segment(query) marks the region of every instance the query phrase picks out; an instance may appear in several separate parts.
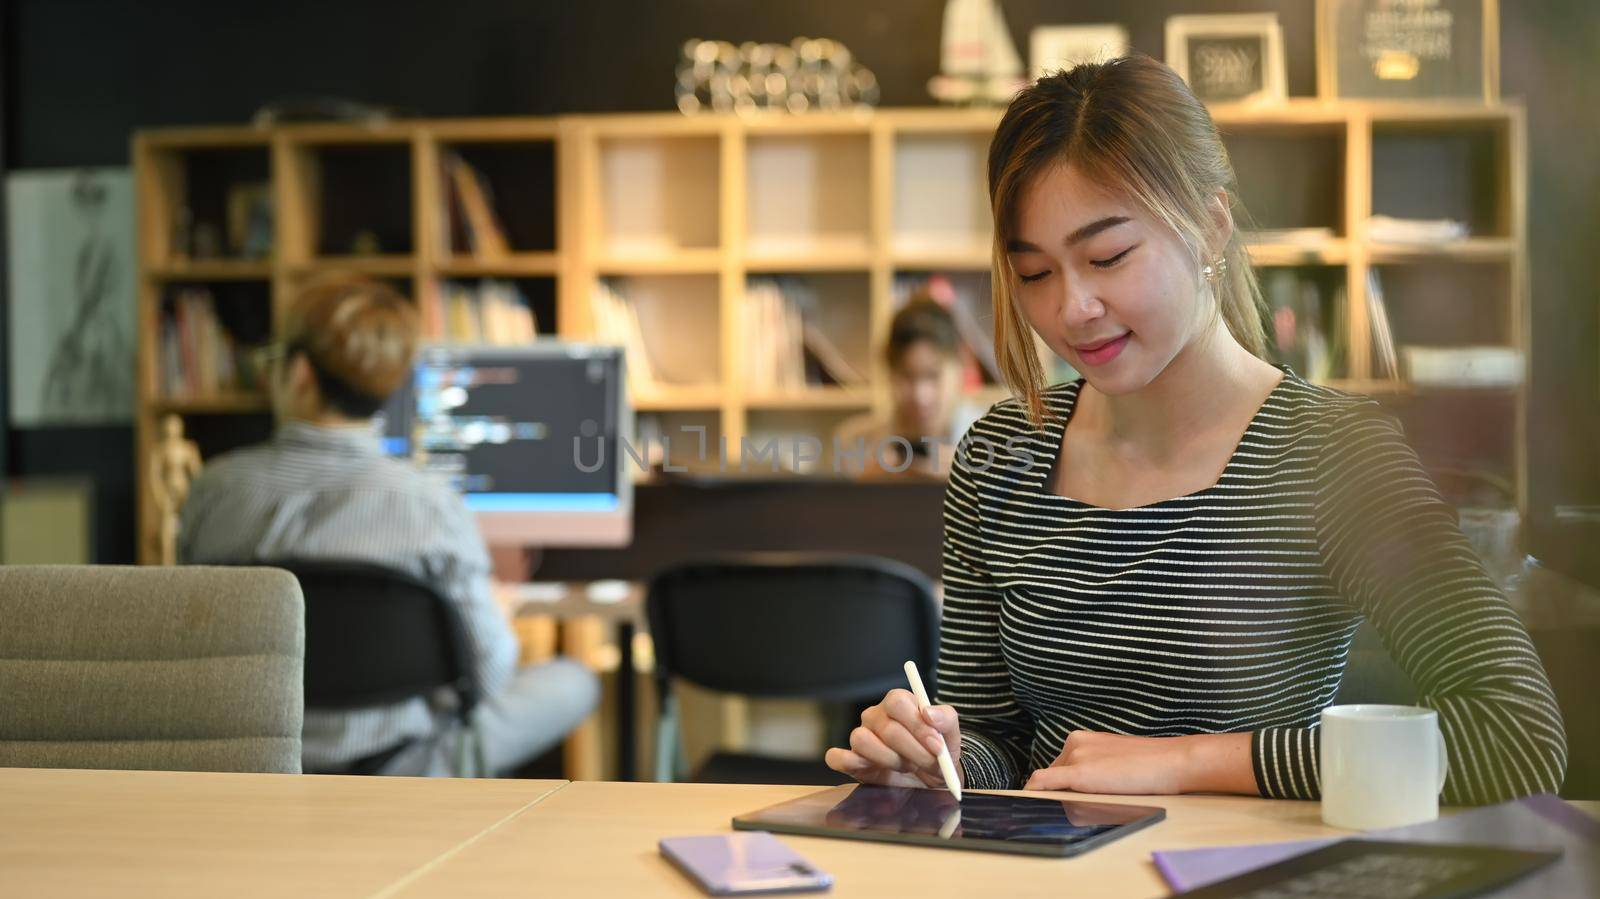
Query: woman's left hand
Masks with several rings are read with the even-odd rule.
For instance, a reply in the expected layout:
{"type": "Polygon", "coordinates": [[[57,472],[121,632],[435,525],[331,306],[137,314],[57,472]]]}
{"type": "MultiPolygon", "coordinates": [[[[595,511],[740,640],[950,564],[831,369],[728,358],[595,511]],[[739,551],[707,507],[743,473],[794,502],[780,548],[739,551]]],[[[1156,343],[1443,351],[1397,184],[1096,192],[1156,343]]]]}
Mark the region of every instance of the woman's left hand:
{"type": "Polygon", "coordinates": [[[1203,791],[1253,793],[1257,792],[1250,760],[1250,734],[1229,734],[1164,737],[1144,737],[1075,730],[1068,735],[1061,752],[1049,767],[1035,771],[1024,786],[1029,790],[1062,790],[1088,793],[1161,795],[1203,791]]]}

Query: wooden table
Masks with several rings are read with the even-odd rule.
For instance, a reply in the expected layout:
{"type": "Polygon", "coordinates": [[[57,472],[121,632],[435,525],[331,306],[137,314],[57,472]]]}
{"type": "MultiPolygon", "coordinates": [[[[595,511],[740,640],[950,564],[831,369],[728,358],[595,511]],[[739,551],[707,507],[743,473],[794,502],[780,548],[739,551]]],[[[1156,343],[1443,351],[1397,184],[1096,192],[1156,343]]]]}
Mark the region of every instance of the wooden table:
{"type": "Polygon", "coordinates": [[[0,769],[0,896],[245,897],[375,896],[532,806],[564,785],[565,781],[467,780],[31,769],[0,769]]]}
{"type": "MultiPolygon", "coordinates": [[[[252,896],[429,897],[701,896],[697,888],[659,857],[656,843],[661,837],[729,832],[732,816],[818,790],[808,787],[390,778],[0,769],[0,896],[252,896]]],[[[788,836],[781,839],[836,878],[833,896],[1097,896],[1161,896],[1167,891],[1150,860],[1151,850],[1348,835],[1322,826],[1317,804],[1230,797],[1092,797],[1166,807],[1168,820],[1075,859],[1048,859],[788,836]]],[[[1593,815],[1600,804],[1576,803],[1593,815]]]]}
{"type": "MultiPolygon", "coordinates": [[[[563,896],[703,896],[697,888],[659,856],[657,842],[661,837],[728,832],[733,816],[822,789],[818,787],[574,782],[414,880],[398,897],[563,896]]],[[[1312,838],[1346,833],[1322,826],[1318,804],[1228,797],[1102,797],[1109,801],[1162,806],[1168,810],[1167,820],[1075,859],[1051,859],[781,835],[783,841],[836,879],[832,896],[914,896],[918,899],[1031,896],[1153,897],[1168,894],[1149,857],[1154,849],[1312,838]]]]}

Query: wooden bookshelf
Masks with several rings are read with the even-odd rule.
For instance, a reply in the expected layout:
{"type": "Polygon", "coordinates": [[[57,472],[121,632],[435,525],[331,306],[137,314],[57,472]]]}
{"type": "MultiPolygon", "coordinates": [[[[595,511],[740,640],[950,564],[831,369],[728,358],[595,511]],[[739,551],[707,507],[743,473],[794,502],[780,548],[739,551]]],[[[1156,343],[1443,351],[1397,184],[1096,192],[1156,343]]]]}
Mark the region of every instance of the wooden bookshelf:
{"type": "MultiPolygon", "coordinates": [[[[241,390],[213,397],[167,398],[158,387],[162,306],[175,289],[214,287],[220,306],[228,284],[260,284],[274,323],[304,278],[334,269],[378,275],[424,298],[448,283],[500,278],[538,287],[555,312],[539,331],[575,340],[595,336],[594,296],[601,281],[629,292],[662,382],[632,398],[650,427],[706,426],[711,440],[725,439],[735,461],[742,437],[800,428],[827,442],[834,423],[863,411],[888,411],[887,373],[880,352],[897,299],[907,280],[940,273],[986,299],[992,240],[984,173],[989,138],[1000,114],[991,110],[889,109],[866,113],[686,118],[675,113],[410,121],[381,124],[149,130],[135,135],[132,154],[139,192],[140,262],[138,471],[142,483],[159,417],[171,413],[202,423],[207,452],[226,450],[229,417],[258,422],[268,409],[260,395],[241,390]],[[824,325],[869,382],[862,386],[748,391],[743,382],[746,286],[767,277],[807,284],[822,298],[824,325]],[[269,180],[275,205],[273,250],[269,258],[191,258],[173,249],[175,215],[184,206],[215,206],[219,178],[269,180]],[[492,256],[474,253],[451,227],[452,189],[441,166],[458,157],[485,179],[508,249],[492,256]],[[378,255],[353,255],[352,245],[365,230],[378,239],[378,255]]],[[[1327,324],[1349,349],[1328,383],[1411,410],[1445,396],[1453,403],[1484,396],[1485,423],[1516,433],[1498,474],[1516,485],[1523,503],[1526,389],[1432,389],[1374,377],[1367,319],[1368,271],[1379,271],[1398,344],[1467,340],[1527,349],[1526,138],[1523,109],[1515,103],[1296,101],[1274,106],[1218,106],[1212,112],[1240,172],[1242,198],[1262,229],[1326,227],[1333,237],[1312,244],[1258,243],[1249,247],[1256,266],[1343,291],[1347,300],[1327,324]],[[1372,242],[1365,227],[1371,214],[1465,220],[1471,235],[1450,244],[1420,246],[1372,242]],[[1430,284],[1465,287],[1456,314],[1493,319],[1479,331],[1457,326],[1420,331],[1452,302],[1430,284]]],[[[148,562],[153,525],[147,485],[141,485],[140,557],[148,562]]],[[[970,398],[986,405],[1004,392],[989,385],[970,398]]]]}
{"type": "Polygon", "coordinates": [[[723,254],[716,249],[684,249],[673,252],[619,254],[613,253],[600,256],[593,261],[592,266],[596,274],[617,276],[657,274],[718,274],[724,269],[723,254]]]}
{"type": "Polygon", "coordinates": [[[149,278],[166,282],[249,280],[271,280],[274,270],[271,261],[218,259],[220,260],[184,260],[152,266],[148,271],[149,278]]]}
{"type": "Polygon", "coordinates": [[[487,259],[456,256],[436,263],[433,268],[440,275],[451,277],[482,277],[511,278],[531,276],[557,276],[561,270],[561,256],[554,252],[528,252],[512,254],[503,258],[487,259]]]}
{"type": "Polygon", "coordinates": [[[873,399],[870,389],[864,388],[825,386],[796,391],[749,394],[744,397],[747,408],[759,410],[864,410],[871,407],[873,399]]]}
{"type": "Polygon", "coordinates": [[[1467,262],[1478,261],[1510,264],[1515,261],[1519,250],[1517,242],[1511,238],[1490,237],[1486,238],[1470,238],[1442,244],[1412,244],[1369,242],[1367,246],[1368,263],[1375,264],[1425,261],[1436,260],[1467,262]]]}
{"type": "Polygon", "coordinates": [[[1312,265],[1333,266],[1343,266],[1349,262],[1349,248],[1347,242],[1341,239],[1332,239],[1313,246],[1275,243],[1247,243],[1247,251],[1254,267],[1287,267],[1312,265]]]}

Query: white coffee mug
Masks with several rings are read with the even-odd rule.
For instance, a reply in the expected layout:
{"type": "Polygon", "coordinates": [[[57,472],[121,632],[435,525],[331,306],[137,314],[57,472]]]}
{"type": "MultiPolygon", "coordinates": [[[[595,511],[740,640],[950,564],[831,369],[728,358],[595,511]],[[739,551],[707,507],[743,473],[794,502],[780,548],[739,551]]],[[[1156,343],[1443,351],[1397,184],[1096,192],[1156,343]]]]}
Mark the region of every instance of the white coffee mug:
{"type": "Polygon", "coordinates": [[[1409,706],[1360,704],[1328,707],[1321,714],[1321,776],[1323,821],[1330,826],[1361,830],[1402,826],[1434,820],[1438,817],[1438,800],[1448,772],[1448,760],[1436,710],[1409,706]]]}

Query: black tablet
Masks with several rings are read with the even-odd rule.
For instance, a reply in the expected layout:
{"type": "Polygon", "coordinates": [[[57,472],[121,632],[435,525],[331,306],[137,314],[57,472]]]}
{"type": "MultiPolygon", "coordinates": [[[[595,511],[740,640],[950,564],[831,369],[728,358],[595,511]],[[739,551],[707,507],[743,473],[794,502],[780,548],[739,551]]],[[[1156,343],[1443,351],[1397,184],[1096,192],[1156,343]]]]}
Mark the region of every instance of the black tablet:
{"type": "Polygon", "coordinates": [[[734,818],[732,827],[739,829],[1061,857],[1077,855],[1162,820],[1166,813],[1162,808],[1035,797],[966,793],[960,802],[943,790],[847,784],[734,818]]]}

